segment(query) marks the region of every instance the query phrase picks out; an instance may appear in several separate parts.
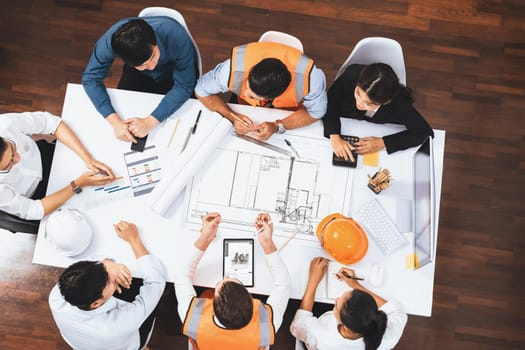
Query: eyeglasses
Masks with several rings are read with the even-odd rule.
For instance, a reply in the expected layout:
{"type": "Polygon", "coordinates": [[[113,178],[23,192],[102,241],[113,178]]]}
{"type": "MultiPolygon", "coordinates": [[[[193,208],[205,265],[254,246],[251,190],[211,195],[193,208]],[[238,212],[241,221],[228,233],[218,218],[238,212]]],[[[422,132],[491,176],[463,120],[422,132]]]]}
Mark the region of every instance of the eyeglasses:
{"type": "Polygon", "coordinates": [[[11,145],[11,149],[12,153],[11,154],[11,158],[9,162],[4,169],[0,170],[0,173],[7,173],[11,170],[14,163],[15,155],[16,157],[17,148],[16,144],[13,140],[5,139],[4,137],[5,142],[7,142],[11,145]]]}

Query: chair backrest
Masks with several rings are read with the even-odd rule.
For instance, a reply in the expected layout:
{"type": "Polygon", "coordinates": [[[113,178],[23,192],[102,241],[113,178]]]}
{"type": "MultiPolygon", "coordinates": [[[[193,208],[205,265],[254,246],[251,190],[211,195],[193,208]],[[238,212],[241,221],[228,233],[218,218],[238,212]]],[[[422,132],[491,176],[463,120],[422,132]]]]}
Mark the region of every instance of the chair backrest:
{"type": "Polygon", "coordinates": [[[352,51],[337,73],[335,79],[342,75],[348,66],[352,64],[360,64],[383,63],[390,65],[398,77],[401,83],[406,85],[406,73],[403,52],[400,44],[396,41],[392,39],[381,37],[369,37],[361,40],[357,43],[352,51]]]}
{"type": "Polygon", "coordinates": [[[198,61],[198,72],[200,78],[202,75],[202,64],[200,52],[198,47],[189,30],[184,18],[181,13],[173,9],[162,7],[148,7],[140,11],[139,16],[140,17],[165,16],[170,17],[174,19],[185,28],[194,46],[197,55],[198,61]]]}
{"type": "Polygon", "coordinates": [[[304,53],[303,46],[302,42],[296,37],[289,34],[277,31],[267,31],[261,35],[258,41],[261,42],[275,42],[287,45],[295,48],[304,53]]]}

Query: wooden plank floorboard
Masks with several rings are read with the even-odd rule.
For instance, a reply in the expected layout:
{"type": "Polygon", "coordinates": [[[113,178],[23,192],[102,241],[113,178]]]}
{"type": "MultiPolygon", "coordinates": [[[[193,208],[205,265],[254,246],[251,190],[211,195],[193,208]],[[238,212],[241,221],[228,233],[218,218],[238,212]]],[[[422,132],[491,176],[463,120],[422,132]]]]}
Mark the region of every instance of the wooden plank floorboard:
{"type": "MultiPolygon", "coordinates": [[[[417,107],[433,127],[447,130],[432,318],[411,316],[397,349],[493,350],[525,348],[525,290],[523,280],[525,260],[525,55],[525,3],[521,0],[397,0],[350,2],[346,0],[237,0],[176,0],[157,0],[155,6],[174,7],[182,13],[201,51],[204,72],[228,57],[233,46],[256,40],[266,30],[280,30],[296,35],[302,40],[306,52],[326,74],[328,86],[358,40],[368,36],[385,36],[399,40],[404,50],[408,84],[414,89],[417,107]]],[[[149,1],[99,0],[19,0],[2,3],[0,22],[0,113],[42,109],[60,115],[67,83],[79,83],[95,40],[118,19],[137,15],[141,9],[152,5],[149,1]]],[[[34,236],[0,232],[0,349],[67,349],[56,328],[47,305],[47,296],[62,269],[31,264],[34,236]]],[[[181,332],[173,289],[170,284],[161,300],[158,322],[150,345],[151,349],[186,349],[187,343],[181,332]]],[[[287,329],[300,302],[291,300],[274,349],[293,349],[294,340],[287,329]]],[[[106,84],[116,87],[121,71],[121,62],[112,67],[106,84]]],[[[318,305],[318,312],[326,306],[318,305]]]]}

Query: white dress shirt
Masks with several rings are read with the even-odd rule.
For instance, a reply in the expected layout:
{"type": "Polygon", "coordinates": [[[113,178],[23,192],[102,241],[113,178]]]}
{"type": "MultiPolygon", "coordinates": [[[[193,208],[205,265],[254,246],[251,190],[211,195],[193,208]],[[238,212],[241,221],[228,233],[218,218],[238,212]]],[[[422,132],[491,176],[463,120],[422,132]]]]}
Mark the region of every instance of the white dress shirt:
{"type": "Polygon", "coordinates": [[[142,324],[155,308],[163,293],[165,285],[165,275],[160,261],[154,255],[145,255],[137,260],[139,268],[143,275],[144,284],[140,288],[140,293],[131,303],[112,297],[101,306],[95,309],[87,311],[82,310],[66,302],[60,292],[58,284],[54,286],[49,297],[49,303],[52,314],[61,334],[66,342],[75,349],[96,350],[137,350],[140,345],[139,329],[142,324]]]}
{"type": "Polygon", "coordinates": [[[17,150],[20,156],[20,162],[14,165],[8,173],[0,173],[0,210],[30,220],[40,220],[44,215],[44,208],[40,200],[34,200],[30,199],[42,178],[42,168],[40,152],[36,143],[29,135],[34,134],[54,134],[62,119],[46,112],[26,112],[24,113],[9,113],[0,115],[0,136],[4,138],[15,142],[17,150]]]}
{"type": "MultiPolygon", "coordinates": [[[[365,350],[365,344],[362,338],[354,340],[344,338],[338,331],[337,326],[338,324],[334,316],[333,311],[326,312],[318,318],[309,311],[298,309],[290,327],[290,332],[298,339],[304,342],[309,350],[336,350],[340,349],[357,350],[365,350]]],[[[399,306],[392,302],[387,302],[379,309],[386,313],[387,317],[387,326],[378,350],[385,350],[394,348],[398,342],[402,334],[407,321],[407,314],[400,309],[399,306]]]]}
{"type": "MultiPolygon", "coordinates": [[[[277,251],[266,256],[266,262],[272,276],[273,283],[272,292],[265,303],[271,306],[273,313],[273,322],[276,333],[282,323],[283,316],[287,306],[291,290],[291,281],[289,273],[279,253],[277,251]]],[[[196,294],[192,281],[198,264],[203,256],[204,252],[192,245],[191,258],[181,266],[180,271],[185,271],[185,273],[175,275],[174,286],[178,304],[178,314],[183,323],[192,299],[196,294]]]]}
{"type": "MultiPolygon", "coordinates": [[[[318,68],[314,65],[310,74],[310,86],[308,94],[303,99],[302,104],[311,117],[319,119],[325,115],[327,107],[326,80],[325,75],[322,70],[318,68]]],[[[213,70],[212,70],[200,77],[195,88],[195,93],[199,96],[204,97],[215,94],[224,93],[230,91],[228,85],[231,66],[229,59],[217,65],[213,70]]]]}

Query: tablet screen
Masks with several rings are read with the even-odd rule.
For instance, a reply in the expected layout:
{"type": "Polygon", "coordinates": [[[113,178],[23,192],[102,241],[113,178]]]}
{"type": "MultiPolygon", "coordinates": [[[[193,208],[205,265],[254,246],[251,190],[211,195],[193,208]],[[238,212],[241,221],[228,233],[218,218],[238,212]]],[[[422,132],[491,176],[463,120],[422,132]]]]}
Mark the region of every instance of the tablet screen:
{"type": "Polygon", "coordinates": [[[223,277],[228,278],[234,278],[240,280],[245,287],[252,287],[254,284],[254,278],[253,274],[254,266],[253,256],[254,250],[254,239],[224,239],[223,252],[223,277]]]}

